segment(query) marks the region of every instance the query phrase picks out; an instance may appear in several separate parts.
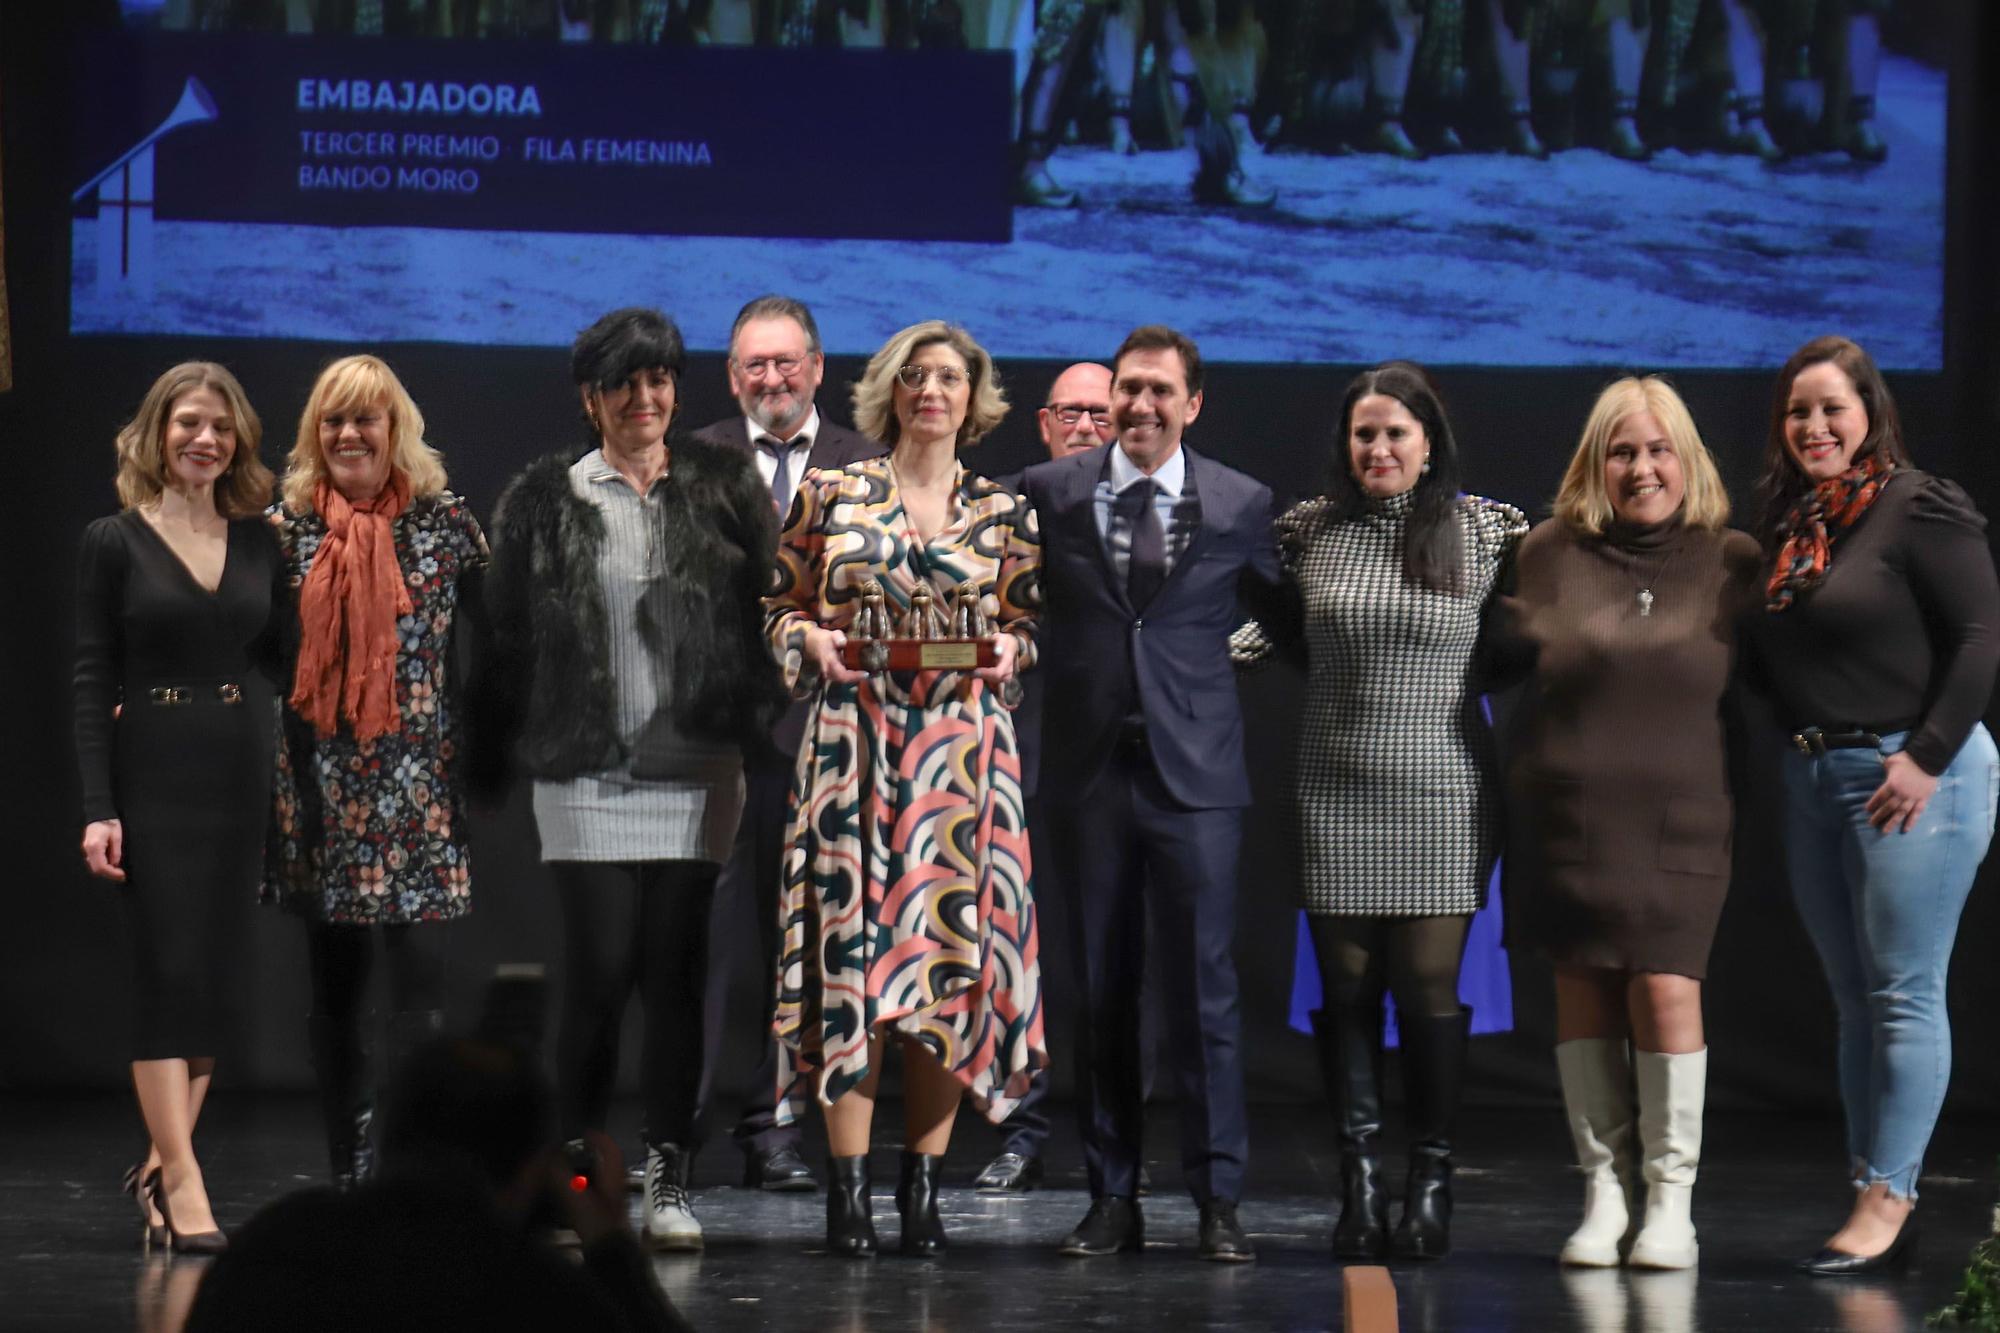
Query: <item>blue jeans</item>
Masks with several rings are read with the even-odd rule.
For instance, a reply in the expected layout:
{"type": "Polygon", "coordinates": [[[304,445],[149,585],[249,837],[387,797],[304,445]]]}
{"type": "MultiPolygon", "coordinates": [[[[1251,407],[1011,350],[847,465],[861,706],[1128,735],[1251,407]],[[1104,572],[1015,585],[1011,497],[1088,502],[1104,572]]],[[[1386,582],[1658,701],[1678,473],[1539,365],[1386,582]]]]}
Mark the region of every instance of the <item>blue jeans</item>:
{"type": "Polygon", "coordinates": [[[1898,1198],[1913,1199],[1923,1156],[1946,1093],[1952,1053],[1946,1002],[1946,976],[1958,921],[1993,832],[2000,781],[2000,754],[1984,725],[1978,725],[1941,776],[1935,794],[1910,833],[1878,833],[1869,823],[1863,806],[1884,779],[1882,756],[1900,751],[1907,733],[1884,735],[1879,749],[1846,749],[1808,757],[1792,751],[1785,765],[1785,841],[1795,902],[1827,975],[1837,1010],[1839,1079],[1854,1179],[1863,1186],[1883,1181],[1898,1198]]]}

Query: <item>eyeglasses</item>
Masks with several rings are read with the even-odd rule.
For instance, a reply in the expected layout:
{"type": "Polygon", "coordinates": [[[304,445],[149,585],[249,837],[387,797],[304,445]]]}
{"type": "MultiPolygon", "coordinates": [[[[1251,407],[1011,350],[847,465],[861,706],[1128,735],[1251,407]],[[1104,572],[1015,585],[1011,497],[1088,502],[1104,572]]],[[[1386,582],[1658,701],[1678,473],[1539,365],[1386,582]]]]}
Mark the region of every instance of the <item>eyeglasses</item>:
{"type": "Polygon", "coordinates": [[[769,369],[775,369],[782,378],[788,379],[799,372],[809,359],[800,355],[788,355],[777,357],[762,357],[736,362],[738,369],[748,378],[761,379],[769,369]]]}
{"type": "Polygon", "coordinates": [[[1095,426],[1101,429],[1111,427],[1112,420],[1109,408],[1085,407],[1070,405],[1047,404],[1046,410],[1050,411],[1063,426],[1071,427],[1087,416],[1095,426]]]}
{"type": "Polygon", "coordinates": [[[968,373],[954,366],[927,367],[914,364],[905,364],[895,372],[895,377],[902,386],[911,391],[920,391],[928,380],[934,378],[939,388],[946,393],[953,392],[969,381],[968,373]]]}

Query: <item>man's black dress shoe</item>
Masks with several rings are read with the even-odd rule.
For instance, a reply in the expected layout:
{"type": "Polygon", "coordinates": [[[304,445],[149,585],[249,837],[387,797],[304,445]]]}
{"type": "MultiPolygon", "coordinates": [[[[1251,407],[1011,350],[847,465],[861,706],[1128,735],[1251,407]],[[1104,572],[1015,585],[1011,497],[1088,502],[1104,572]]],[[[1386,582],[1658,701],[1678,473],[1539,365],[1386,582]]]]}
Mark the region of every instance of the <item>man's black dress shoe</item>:
{"type": "Polygon", "coordinates": [[[1796,1265],[1797,1271],[1814,1276],[1855,1276],[1900,1270],[1907,1265],[1917,1232],[1915,1213],[1907,1215],[1895,1239],[1883,1250],[1876,1255],[1864,1256],[1824,1247],[1796,1265]]]}
{"type": "Polygon", "coordinates": [[[1106,1196],[1094,1200],[1084,1219],[1061,1243],[1058,1251],[1065,1256],[1091,1257],[1114,1254],[1126,1250],[1139,1251],[1143,1246],[1143,1222],[1138,1206],[1133,1199],[1114,1196],[1106,1196]]]}
{"type": "Polygon", "coordinates": [[[816,1189],[814,1177],[795,1145],[786,1144],[765,1152],[747,1151],[745,1157],[744,1186],[771,1192],[810,1192],[816,1189]]]}
{"type": "Polygon", "coordinates": [[[1039,1158],[1009,1151],[1001,1153],[986,1166],[973,1182],[976,1192],[983,1194],[1023,1194],[1032,1190],[1042,1179],[1043,1169],[1039,1158]]]}
{"type": "Polygon", "coordinates": [[[1214,1199],[1200,1206],[1199,1257],[1205,1260],[1224,1262],[1250,1262],[1256,1259],[1255,1251],[1237,1218],[1235,1201],[1214,1199]]]}

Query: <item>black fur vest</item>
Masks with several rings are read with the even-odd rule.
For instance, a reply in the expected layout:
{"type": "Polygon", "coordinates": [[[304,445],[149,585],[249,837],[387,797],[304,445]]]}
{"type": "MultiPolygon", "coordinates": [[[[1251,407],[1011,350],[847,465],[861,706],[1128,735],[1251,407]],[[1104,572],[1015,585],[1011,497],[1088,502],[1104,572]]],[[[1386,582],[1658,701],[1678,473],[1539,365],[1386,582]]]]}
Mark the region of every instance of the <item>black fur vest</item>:
{"type": "MultiPolygon", "coordinates": [[[[533,462],[508,484],[495,511],[486,605],[490,621],[482,697],[477,785],[492,789],[512,758],[536,778],[559,781],[613,767],[632,757],[636,768],[671,769],[671,756],[630,755],[618,734],[604,592],[596,572],[606,531],[600,513],[572,492],[569,471],[577,456],[557,454],[533,462]]],[[[771,498],[747,452],[677,436],[656,516],[664,570],[640,608],[640,629],[655,655],[672,661],[657,712],[645,735],[738,743],[749,757],[768,745],[768,725],[784,700],[779,674],[764,638],[761,596],[768,590],[776,538],[771,498]]]]}

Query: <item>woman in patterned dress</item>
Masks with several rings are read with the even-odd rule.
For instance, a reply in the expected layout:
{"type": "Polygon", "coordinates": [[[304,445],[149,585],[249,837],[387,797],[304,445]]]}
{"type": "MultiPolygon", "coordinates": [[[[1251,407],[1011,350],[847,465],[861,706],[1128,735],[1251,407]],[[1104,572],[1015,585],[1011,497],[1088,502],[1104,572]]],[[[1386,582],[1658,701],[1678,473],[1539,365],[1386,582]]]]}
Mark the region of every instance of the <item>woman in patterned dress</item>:
{"type": "Polygon", "coordinates": [[[1352,381],[1342,408],[1339,452],[1327,495],[1294,506],[1277,520],[1279,553],[1301,598],[1300,624],[1245,626],[1234,645],[1239,662],[1256,661],[1280,648],[1303,652],[1308,694],[1296,777],[1303,900],[1328,1002],[1313,1020],[1342,1142],[1343,1207],[1332,1245],[1338,1258],[1437,1258],[1449,1250],[1451,1144],[1471,1012],[1458,999],[1457,982],[1471,916],[1482,906],[1501,833],[1497,767],[1476,667],[1485,614],[1503,566],[1528,524],[1511,506],[1460,493],[1457,448],[1441,402],[1426,372],[1409,362],[1389,362],[1352,381]],[[1385,987],[1396,999],[1411,1144],[1405,1210],[1392,1238],[1377,1146],[1385,987]]]}
{"type": "Polygon", "coordinates": [[[1008,407],[990,357],[964,330],[933,320],[900,331],[873,357],[854,392],[857,428],[892,447],[889,456],[807,476],[781,535],[776,591],[768,598],[768,635],[794,694],[815,699],[799,761],[781,910],[784,933],[775,1024],[801,1078],[815,1078],[829,1133],[828,1245],[834,1254],[869,1255],[877,1248],[869,1206],[868,1148],[874,1100],[888,1041],[904,1049],[906,1144],[897,1194],[905,1253],[936,1254],[946,1243],[937,1208],[937,1175],[962,1095],[997,1124],[1044,1064],[1036,927],[1009,685],[1033,661],[1038,529],[1019,497],[961,466],[955,452],[993,429],[1008,407]],[[844,667],[840,651],[868,583],[879,582],[894,617],[923,583],[942,599],[964,582],[977,584],[998,656],[990,668],[867,675],[844,667]]]}
{"type": "Polygon", "coordinates": [[[449,489],[441,458],[424,440],[424,418],[391,368],[374,356],[341,357],[321,372],[304,409],[273,518],[299,615],[297,659],[280,735],[274,819],[264,896],[305,919],[312,1001],[308,1025],[333,1181],[345,1188],[369,1173],[373,1088],[367,1067],[372,1034],[362,1014],[377,938],[386,961],[392,1007],[385,1074],[402,1051],[442,1028],[449,923],[470,911],[470,877],[458,773],[459,695],[452,654],[458,613],[476,600],[487,544],[469,509],[449,489]]]}

